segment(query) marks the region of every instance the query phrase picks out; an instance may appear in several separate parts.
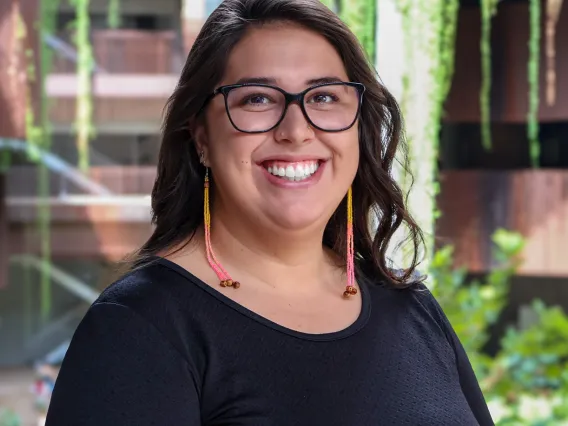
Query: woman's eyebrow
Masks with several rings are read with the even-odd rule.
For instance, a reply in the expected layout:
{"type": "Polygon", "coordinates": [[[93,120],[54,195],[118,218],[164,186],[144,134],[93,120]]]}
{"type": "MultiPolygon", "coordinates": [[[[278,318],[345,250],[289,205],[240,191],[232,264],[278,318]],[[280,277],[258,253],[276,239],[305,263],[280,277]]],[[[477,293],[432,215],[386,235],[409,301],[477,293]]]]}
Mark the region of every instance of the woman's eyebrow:
{"type": "Polygon", "coordinates": [[[277,81],[275,78],[269,77],[245,77],[240,79],[234,84],[273,84],[275,85],[277,81]]]}
{"type": "MultiPolygon", "coordinates": [[[[268,84],[277,85],[277,79],[273,77],[244,77],[240,79],[234,84],[268,84]]],[[[306,81],[305,84],[309,86],[321,84],[332,83],[340,83],[344,80],[336,76],[324,76],[322,77],[314,78],[306,81]]]]}

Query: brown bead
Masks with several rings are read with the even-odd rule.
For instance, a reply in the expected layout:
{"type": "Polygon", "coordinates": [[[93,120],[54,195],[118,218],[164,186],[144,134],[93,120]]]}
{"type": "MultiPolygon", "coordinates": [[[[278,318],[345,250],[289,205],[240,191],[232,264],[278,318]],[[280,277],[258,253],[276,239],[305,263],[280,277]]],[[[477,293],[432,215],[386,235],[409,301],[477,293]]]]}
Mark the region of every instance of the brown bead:
{"type": "Polygon", "coordinates": [[[240,288],[240,283],[238,281],[234,281],[236,282],[233,282],[233,288],[236,289],[240,288]]]}
{"type": "Polygon", "coordinates": [[[220,280],[220,285],[221,287],[225,287],[227,286],[226,281],[227,280],[222,280],[221,282],[220,280]]]}
{"type": "Polygon", "coordinates": [[[348,298],[352,295],[347,291],[346,290],[343,294],[343,296],[346,298],[348,298]]]}
{"type": "Polygon", "coordinates": [[[357,293],[357,289],[355,287],[351,286],[347,288],[347,291],[352,295],[356,295],[357,293]]]}
{"type": "Polygon", "coordinates": [[[232,287],[233,285],[233,281],[229,279],[230,280],[226,280],[226,286],[228,287],[232,287]]]}

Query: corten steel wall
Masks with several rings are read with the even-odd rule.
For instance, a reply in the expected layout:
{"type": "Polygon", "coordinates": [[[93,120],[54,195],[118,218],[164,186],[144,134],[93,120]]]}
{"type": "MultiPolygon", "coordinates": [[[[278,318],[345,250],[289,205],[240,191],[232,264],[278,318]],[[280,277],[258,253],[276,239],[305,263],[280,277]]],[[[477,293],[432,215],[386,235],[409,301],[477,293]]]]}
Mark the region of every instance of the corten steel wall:
{"type": "MultiPolygon", "coordinates": [[[[26,89],[27,81],[27,67],[25,61],[25,49],[33,48],[36,44],[35,34],[32,29],[37,5],[34,0],[1,0],[0,5],[0,137],[21,138],[25,136],[26,89]],[[18,23],[22,21],[28,27],[27,38],[23,39],[17,37],[18,23]]],[[[9,244],[8,233],[7,212],[5,204],[5,178],[0,172],[0,288],[6,285],[8,262],[8,252],[9,244]]],[[[36,87],[30,86],[30,95],[35,98],[36,87]]]]}
{"type": "Polygon", "coordinates": [[[451,243],[455,248],[455,258],[458,265],[467,267],[471,272],[485,272],[491,268],[493,261],[491,235],[499,228],[511,229],[521,232],[527,241],[523,256],[523,263],[519,275],[545,276],[556,277],[568,276],[568,262],[566,252],[566,242],[568,238],[568,170],[474,171],[447,171],[441,174],[441,190],[438,201],[442,216],[438,223],[437,235],[439,245],[451,243]]]}
{"type": "MultiPolygon", "coordinates": [[[[529,56],[528,44],[529,36],[529,17],[528,2],[501,3],[492,25],[493,73],[491,108],[493,122],[522,123],[526,121],[528,101],[527,67],[529,56]]],[[[451,90],[445,105],[445,122],[480,122],[479,95],[481,73],[481,65],[479,49],[480,31],[480,17],[479,8],[465,8],[460,11],[457,34],[455,72],[451,90]]],[[[568,4],[564,4],[557,27],[556,38],[556,65],[557,89],[556,105],[548,106],[545,101],[546,97],[545,14],[543,14],[541,41],[540,100],[539,120],[544,121],[568,121],[568,97],[564,96],[568,91],[568,4]]]]}
{"type": "Polygon", "coordinates": [[[25,2],[17,0],[1,0],[0,5],[0,137],[7,137],[22,138],[25,132],[26,90],[26,71],[24,53],[25,46],[24,41],[17,38],[17,30],[18,22],[24,11],[25,2]]]}
{"type": "MultiPolygon", "coordinates": [[[[502,3],[493,22],[492,46],[493,50],[493,75],[491,103],[494,149],[483,164],[493,170],[446,170],[441,173],[441,191],[438,202],[442,215],[437,225],[438,245],[451,244],[455,246],[456,263],[467,267],[473,272],[485,272],[493,265],[491,235],[498,227],[520,231],[527,238],[521,275],[532,276],[568,277],[568,262],[564,253],[568,236],[568,170],[498,170],[500,160],[514,168],[514,164],[528,163],[528,148],[522,124],[526,122],[528,103],[527,67],[528,61],[529,19],[528,2],[502,3]],[[503,127],[508,124],[520,124],[519,128],[503,127]]],[[[481,71],[479,48],[480,32],[480,19],[479,8],[465,8],[460,11],[456,48],[455,73],[451,91],[445,106],[445,123],[480,123],[479,98],[481,71]]],[[[568,5],[564,4],[558,23],[556,37],[556,62],[557,90],[556,105],[546,105],[545,28],[543,15],[540,81],[541,85],[539,118],[540,122],[568,121],[568,45],[568,5]]],[[[467,142],[468,135],[446,142],[458,144],[467,142]]]]}

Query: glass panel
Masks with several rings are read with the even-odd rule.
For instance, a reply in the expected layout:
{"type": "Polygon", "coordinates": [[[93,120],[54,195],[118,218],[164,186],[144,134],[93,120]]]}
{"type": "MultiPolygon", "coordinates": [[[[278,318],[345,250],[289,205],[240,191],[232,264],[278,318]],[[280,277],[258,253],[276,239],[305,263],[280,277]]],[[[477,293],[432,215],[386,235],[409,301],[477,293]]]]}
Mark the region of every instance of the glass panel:
{"type": "Polygon", "coordinates": [[[206,12],[207,16],[211,14],[220,4],[223,1],[221,0],[206,0],[206,12]]]}

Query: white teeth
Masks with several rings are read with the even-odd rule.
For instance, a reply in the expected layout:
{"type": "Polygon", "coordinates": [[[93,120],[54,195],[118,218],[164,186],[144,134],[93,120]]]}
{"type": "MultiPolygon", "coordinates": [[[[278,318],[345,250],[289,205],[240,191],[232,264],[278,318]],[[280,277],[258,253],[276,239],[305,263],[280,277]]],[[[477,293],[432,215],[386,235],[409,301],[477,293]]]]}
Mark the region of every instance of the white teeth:
{"type": "Polygon", "coordinates": [[[295,166],[290,165],[286,167],[279,167],[276,165],[272,165],[267,167],[267,171],[272,174],[283,178],[287,180],[294,181],[300,181],[308,178],[312,175],[318,170],[319,166],[318,161],[311,162],[302,164],[298,164],[294,167],[295,166]]]}

